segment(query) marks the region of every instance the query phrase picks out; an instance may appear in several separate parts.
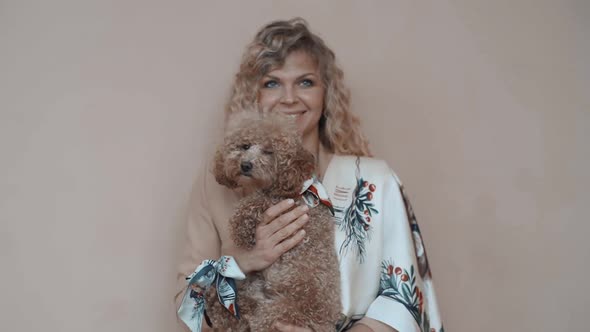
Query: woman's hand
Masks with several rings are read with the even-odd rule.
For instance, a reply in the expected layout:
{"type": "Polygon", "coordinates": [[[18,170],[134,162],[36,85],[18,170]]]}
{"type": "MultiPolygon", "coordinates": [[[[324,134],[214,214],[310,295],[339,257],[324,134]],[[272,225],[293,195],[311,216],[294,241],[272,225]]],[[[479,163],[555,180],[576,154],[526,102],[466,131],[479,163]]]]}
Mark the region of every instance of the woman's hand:
{"type": "Polygon", "coordinates": [[[300,327],[292,325],[285,324],[277,321],[276,323],[275,321],[274,327],[278,330],[282,332],[314,332],[310,329],[305,327],[300,327]]]}
{"type": "Polygon", "coordinates": [[[234,255],[234,257],[240,268],[245,274],[255,271],[259,271],[265,269],[273,263],[284,253],[291,249],[302,241],[305,235],[305,231],[301,229],[307,222],[310,217],[305,213],[310,209],[304,204],[295,208],[291,209],[294,205],[294,200],[288,199],[280,202],[270,207],[264,212],[262,222],[257,226],[256,233],[256,242],[253,249],[246,251],[242,251],[234,255]]]}

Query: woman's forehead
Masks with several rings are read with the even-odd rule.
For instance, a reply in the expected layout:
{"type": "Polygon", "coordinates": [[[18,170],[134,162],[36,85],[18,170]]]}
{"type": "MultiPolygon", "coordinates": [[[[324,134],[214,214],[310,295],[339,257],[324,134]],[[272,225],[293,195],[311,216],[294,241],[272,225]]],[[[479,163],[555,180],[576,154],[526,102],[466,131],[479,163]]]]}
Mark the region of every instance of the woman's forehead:
{"type": "Polygon", "coordinates": [[[296,51],[289,54],[285,59],[284,63],[280,67],[270,70],[265,76],[271,76],[279,78],[288,77],[299,77],[305,75],[319,75],[318,65],[316,60],[310,55],[304,51],[296,51]]]}

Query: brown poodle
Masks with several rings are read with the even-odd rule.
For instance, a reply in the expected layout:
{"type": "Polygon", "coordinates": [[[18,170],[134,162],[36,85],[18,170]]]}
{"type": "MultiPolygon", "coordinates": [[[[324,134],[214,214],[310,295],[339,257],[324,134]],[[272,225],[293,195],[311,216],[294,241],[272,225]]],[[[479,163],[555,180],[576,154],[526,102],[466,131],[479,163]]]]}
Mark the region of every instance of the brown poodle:
{"type": "MultiPolygon", "coordinates": [[[[237,319],[219,303],[215,289],[211,287],[207,297],[206,310],[214,328],[224,331],[273,331],[274,321],[310,328],[314,331],[333,331],[341,311],[339,266],[334,243],[334,224],[330,210],[327,206],[320,204],[308,210],[309,220],[304,227],[306,232],[305,239],[266,269],[248,276],[244,281],[238,282],[237,303],[241,319],[237,319]]],[[[287,198],[293,198],[299,204],[305,204],[300,195],[304,181],[312,177],[315,167],[314,157],[302,147],[301,140],[294,125],[282,115],[245,111],[233,119],[223,144],[216,153],[214,174],[218,182],[230,188],[250,188],[252,193],[243,198],[230,221],[232,238],[238,248],[251,249],[255,244],[255,227],[261,222],[263,213],[271,206],[287,198]]]]}

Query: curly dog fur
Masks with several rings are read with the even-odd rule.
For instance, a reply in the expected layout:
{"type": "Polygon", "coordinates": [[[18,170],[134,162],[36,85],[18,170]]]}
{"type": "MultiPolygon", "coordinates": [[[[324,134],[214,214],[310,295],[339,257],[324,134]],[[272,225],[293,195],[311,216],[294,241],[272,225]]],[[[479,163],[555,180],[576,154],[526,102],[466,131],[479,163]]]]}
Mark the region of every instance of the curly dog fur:
{"type": "MultiPolygon", "coordinates": [[[[207,313],[214,327],[224,331],[274,331],[272,326],[276,320],[298,326],[306,326],[315,331],[333,331],[341,311],[339,266],[334,243],[334,226],[332,216],[328,208],[321,204],[308,211],[310,219],[304,227],[306,234],[305,239],[266,269],[248,276],[243,282],[238,283],[238,294],[237,303],[242,319],[236,319],[219,303],[213,286],[207,294],[207,313]]],[[[269,207],[287,198],[293,198],[300,204],[306,204],[299,198],[303,182],[311,177],[315,168],[315,160],[312,154],[304,149],[294,125],[286,120],[284,116],[254,112],[242,112],[231,123],[223,145],[217,149],[214,172],[218,182],[230,188],[243,187],[252,187],[253,192],[242,199],[230,222],[232,238],[237,246],[244,249],[251,249],[255,244],[255,233],[257,225],[261,222],[263,214],[269,207]]]]}

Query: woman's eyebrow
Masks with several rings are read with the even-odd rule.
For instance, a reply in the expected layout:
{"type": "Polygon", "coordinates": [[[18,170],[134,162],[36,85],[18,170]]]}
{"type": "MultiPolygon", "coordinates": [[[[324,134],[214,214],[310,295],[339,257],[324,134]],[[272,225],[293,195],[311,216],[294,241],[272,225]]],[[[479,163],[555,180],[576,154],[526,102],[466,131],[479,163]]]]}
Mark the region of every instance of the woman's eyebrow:
{"type": "Polygon", "coordinates": [[[306,73],[301,75],[297,77],[297,80],[301,79],[308,76],[316,76],[316,73],[312,72],[308,73],[306,73]]]}
{"type": "Polygon", "coordinates": [[[269,78],[275,80],[281,80],[277,77],[272,75],[267,74],[262,78],[269,78]]]}
{"type": "MultiPolygon", "coordinates": [[[[307,76],[317,76],[317,74],[313,72],[308,72],[310,73],[305,73],[300,75],[296,77],[296,81],[297,80],[301,79],[307,76]]],[[[273,75],[266,74],[265,76],[264,74],[264,78],[267,78],[275,80],[282,80],[278,77],[273,75]]]]}

